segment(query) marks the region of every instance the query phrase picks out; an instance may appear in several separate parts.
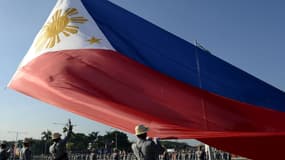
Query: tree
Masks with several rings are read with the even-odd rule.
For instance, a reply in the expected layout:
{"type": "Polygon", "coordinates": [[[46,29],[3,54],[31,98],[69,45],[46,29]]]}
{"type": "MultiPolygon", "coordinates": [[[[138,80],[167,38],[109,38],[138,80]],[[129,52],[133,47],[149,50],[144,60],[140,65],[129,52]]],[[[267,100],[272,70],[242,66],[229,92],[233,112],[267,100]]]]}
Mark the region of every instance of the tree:
{"type": "Polygon", "coordinates": [[[52,132],[48,130],[46,131],[44,131],[40,134],[42,135],[41,140],[43,140],[45,142],[44,146],[43,153],[46,154],[48,153],[48,147],[51,142],[52,136],[52,132]]]}
{"type": "MultiPolygon", "coordinates": [[[[117,131],[112,131],[114,132],[106,132],[106,134],[102,136],[103,135],[99,135],[99,132],[92,132],[87,135],[83,133],[72,133],[71,137],[67,144],[68,151],[69,150],[74,152],[79,151],[86,151],[88,147],[88,144],[91,143],[93,148],[100,149],[107,149],[110,151],[114,148],[116,147],[121,150],[130,151],[131,151],[131,144],[128,139],[128,137],[125,133],[117,131]]],[[[41,140],[43,148],[43,153],[46,154],[48,153],[48,146],[51,145],[52,133],[51,131],[47,130],[48,131],[44,131],[40,134],[42,135],[41,140]]]]}
{"type": "Polygon", "coordinates": [[[111,132],[107,132],[103,139],[104,139],[106,144],[111,144],[111,147],[114,148],[116,147],[121,150],[131,151],[131,144],[128,139],[128,137],[125,133],[118,131],[115,131],[111,132]]]}
{"type": "Polygon", "coordinates": [[[85,151],[87,149],[89,141],[88,140],[88,136],[84,135],[86,134],[80,133],[73,133],[71,137],[71,138],[68,143],[70,143],[69,145],[73,148],[68,148],[71,149],[73,151],[85,151]],[[74,145],[71,144],[73,143],[74,145]]]}
{"type": "Polygon", "coordinates": [[[39,155],[43,153],[43,146],[47,145],[46,144],[43,140],[40,140],[34,139],[30,141],[30,146],[31,144],[30,148],[31,146],[30,150],[31,149],[33,155],[39,155]]]}
{"type": "Polygon", "coordinates": [[[186,143],[180,142],[166,141],[161,141],[161,144],[166,148],[174,148],[178,150],[184,149],[188,149],[193,147],[191,146],[186,143]]]}
{"type": "Polygon", "coordinates": [[[99,132],[92,132],[88,134],[88,138],[89,142],[92,142],[90,143],[95,142],[98,140],[99,132]]]}
{"type": "Polygon", "coordinates": [[[52,138],[52,132],[48,130],[46,131],[44,131],[40,134],[42,135],[41,139],[46,141],[50,141],[52,138]]]}

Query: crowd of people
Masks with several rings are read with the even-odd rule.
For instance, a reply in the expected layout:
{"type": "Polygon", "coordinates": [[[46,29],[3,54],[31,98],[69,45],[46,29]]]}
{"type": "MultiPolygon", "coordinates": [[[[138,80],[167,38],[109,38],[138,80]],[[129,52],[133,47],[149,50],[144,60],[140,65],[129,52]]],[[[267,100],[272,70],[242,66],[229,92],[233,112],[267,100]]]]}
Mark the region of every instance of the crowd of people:
{"type": "MultiPolygon", "coordinates": [[[[5,160],[14,159],[14,157],[12,153],[14,153],[13,147],[10,147],[9,149],[7,142],[5,141],[1,141],[0,146],[0,160],[5,160]]],[[[19,151],[18,155],[19,153],[19,158],[17,159],[24,160],[31,160],[32,158],[32,153],[30,149],[30,139],[26,138],[25,138],[23,142],[23,147],[19,151]]]]}
{"type": "MultiPolygon", "coordinates": [[[[92,152],[94,153],[89,152],[79,153],[69,153],[68,158],[69,156],[69,160],[135,160],[137,159],[133,152],[131,152],[119,151],[118,154],[113,152],[114,153],[100,153],[92,152]]],[[[162,154],[159,155],[159,160],[210,160],[208,153],[205,157],[198,157],[197,153],[198,149],[196,148],[194,149],[189,150],[169,151],[171,152],[166,151],[162,154]]],[[[231,159],[231,155],[229,153],[216,150],[216,151],[213,152],[213,155],[211,160],[229,160],[231,159]]],[[[52,157],[49,155],[42,156],[44,155],[40,156],[37,156],[33,158],[36,160],[52,160],[52,157]]]]}
{"type": "MultiPolygon", "coordinates": [[[[116,148],[113,149],[112,152],[108,153],[101,152],[95,148],[90,147],[85,151],[80,152],[82,153],[71,153],[67,151],[66,146],[67,141],[70,139],[72,131],[72,126],[70,120],[68,123],[68,130],[67,135],[63,138],[61,138],[61,134],[56,132],[52,135],[52,139],[53,143],[49,148],[50,155],[37,155],[32,156],[32,153],[30,149],[30,143],[29,139],[24,139],[22,148],[17,159],[21,160],[81,160],[146,160],[211,160],[231,160],[231,155],[227,153],[216,150],[211,151],[211,154],[202,146],[195,148],[185,150],[181,150],[177,151],[173,149],[169,150],[163,147],[160,143],[159,138],[148,138],[147,131],[148,133],[149,128],[143,125],[137,125],[135,128],[135,133],[137,137],[137,141],[131,145],[132,152],[121,151],[116,148]]],[[[0,160],[13,160],[17,158],[11,154],[11,148],[8,147],[6,142],[2,140],[0,148],[0,160]]]]}
{"type": "MultiPolygon", "coordinates": [[[[69,139],[70,139],[72,132],[72,125],[70,119],[68,122],[68,129],[67,136],[62,139],[60,133],[56,132],[52,135],[52,144],[49,148],[49,150],[51,157],[50,159],[55,160],[68,160],[68,153],[66,149],[66,144],[69,139]]],[[[19,156],[16,157],[15,154],[14,147],[8,147],[7,142],[5,141],[1,141],[0,146],[0,160],[12,160],[16,159],[23,160],[30,160],[34,159],[32,155],[32,153],[30,149],[30,142],[28,138],[25,138],[23,142],[23,146],[19,152],[19,156]]]]}

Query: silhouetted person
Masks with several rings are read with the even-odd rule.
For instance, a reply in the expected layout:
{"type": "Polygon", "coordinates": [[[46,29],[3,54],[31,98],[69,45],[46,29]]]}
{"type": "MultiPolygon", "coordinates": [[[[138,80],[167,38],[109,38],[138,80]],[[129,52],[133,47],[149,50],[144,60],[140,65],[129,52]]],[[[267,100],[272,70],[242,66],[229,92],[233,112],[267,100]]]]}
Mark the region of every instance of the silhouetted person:
{"type": "Polygon", "coordinates": [[[31,160],[32,158],[32,153],[30,149],[30,140],[27,138],[25,138],[23,142],[23,147],[20,151],[20,160],[31,160]]]}
{"type": "Polygon", "coordinates": [[[137,125],[135,128],[135,132],[138,139],[136,143],[132,144],[132,149],[134,153],[138,160],[159,160],[159,154],[161,154],[164,152],[164,148],[160,145],[158,138],[153,139],[155,140],[149,139],[147,139],[147,132],[149,129],[143,125],[137,125]]]}
{"type": "Polygon", "coordinates": [[[0,160],[7,160],[9,158],[10,154],[8,150],[7,142],[6,141],[2,141],[0,144],[0,160]]]}
{"type": "Polygon", "coordinates": [[[68,155],[66,149],[66,144],[69,139],[70,139],[72,132],[72,127],[71,122],[69,119],[68,125],[68,129],[67,136],[63,139],[61,139],[61,134],[56,132],[56,133],[53,134],[52,137],[53,144],[50,146],[49,150],[52,156],[52,159],[55,160],[68,160],[68,155]]]}

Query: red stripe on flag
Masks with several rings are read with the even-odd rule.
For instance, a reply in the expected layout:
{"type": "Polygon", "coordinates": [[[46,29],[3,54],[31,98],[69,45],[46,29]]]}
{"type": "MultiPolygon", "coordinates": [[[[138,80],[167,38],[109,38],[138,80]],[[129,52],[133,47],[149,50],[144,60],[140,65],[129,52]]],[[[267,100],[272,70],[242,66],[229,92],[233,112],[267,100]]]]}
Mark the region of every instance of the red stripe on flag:
{"type": "MultiPolygon", "coordinates": [[[[245,136],[272,135],[280,134],[285,136],[285,113],[254,106],[224,98],[185,84],[152,70],[113,51],[107,50],[85,49],[87,50],[70,50],[54,52],[41,55],[23,67],[19,69],[12,82],[9,87],[41,100],[64,109],[105,124],[133,133],[135,125],[142,123],[147,125],[151,128],[149,136],[187,138],[203,138],[245,136]]],[[[235,153],[240,153],[238,149],[235,153]]]]}

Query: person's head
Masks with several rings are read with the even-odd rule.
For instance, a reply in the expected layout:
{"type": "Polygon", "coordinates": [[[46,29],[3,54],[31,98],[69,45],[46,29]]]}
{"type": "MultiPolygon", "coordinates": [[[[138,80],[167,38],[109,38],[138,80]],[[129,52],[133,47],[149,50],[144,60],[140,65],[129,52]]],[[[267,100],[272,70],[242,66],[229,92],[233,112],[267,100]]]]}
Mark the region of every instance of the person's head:
{"type": "Polygon", "coordinates": [[[25,138],[23,142],[23,146],[25,147],[29,147],[30,143],[30,139],[26,138],[25,138]]]}
{"type": "Polygon", "coordinates": [[[149,130],[149,128],[144,126],[145,125],[139,124],[141,125],[137,125],[135,128],[135,133],[138,138],[142,139],[146,139],[148,130],[149,130]]]}
{"type": "Polygon", "coordinates": [[[6,141],[2,141],[0,144],[0,148],[3,149],[5,149],[7,146],[7,142],[6,141]]]}
{"type": "Polygon", "coordinates": [[[53,142],[58,142],[61,138],[61,134],[57,132],[55,132],[54,134],[53,132],[52,139],[53,142]]]}

